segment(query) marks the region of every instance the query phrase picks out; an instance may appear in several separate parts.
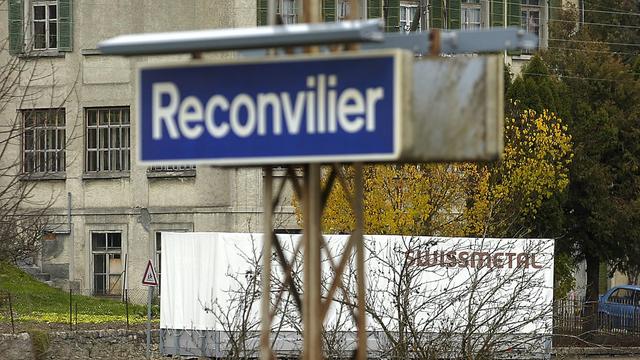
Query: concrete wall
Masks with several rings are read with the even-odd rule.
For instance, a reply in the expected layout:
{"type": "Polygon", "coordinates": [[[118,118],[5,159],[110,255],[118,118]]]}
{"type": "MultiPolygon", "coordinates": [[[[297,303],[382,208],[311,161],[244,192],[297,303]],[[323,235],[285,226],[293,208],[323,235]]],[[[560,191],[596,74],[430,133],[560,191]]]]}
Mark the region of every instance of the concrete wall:
{"type": "MultiPolygon", "coordinates": [[[[20,63],[26,67],[19,75],[19,92],[26,91],[30,94],[12,101],[0,114],[0,121],[5,125],[20,118],[18,110],[41,108],[64,107],[67,121],[66,130],[67,144],[65,173],[28,182],[35,185],[29,203],[23,206],[39,208],[50,205],[51,225],[58,233],[46,239],[40,263],[44,271],[51,273],[53,280],[68,280],[74,288],[93,289],[91,231],[116,231],[122,233],[122,259],[128,258],[129,288],[139,287],[147,260],[155,257],[155,232],[165,230],[194,231],[223,231],[234,232],[259,231],[262,205],[262,169],[224,169],[200,166],[186,177],[168,173],[163,178],[147,174],[147,168],[136,164],[135,71],[137,65],[156,62],[190,60],[188,55],[129,58],[99,55],[96,48],[99,41],[119,34],[249,26],[256,25],[255,0],[186,0],[180,1],[158,0],[97,0],[73,2],[73,51],[41,53],[22,57],[20,63]],[[111,173],[87,174],[85,170],[85,108],[104,106],[126,106],[130,108],[131,124],[131,170],[127,173],[111,173]],[[71,228],[68,232],[67,212],[71,211],[71,228]],[[71,206],[68,210],[69,193],[71,206]]],[[[290,200],[285,200],[276,217],[283,227],[296,228],[290,200]]],[[[19,136],[1,161],[20,159],[22,146],[19,136]]],[[[7,1],[0,4],[0,29],[7,29],[7,1]]],[[[233,58],[231,53],[205,54],[205,59],[233,58]]],[[[2,63],[10,59],[6,51],[1,51],[0,56],[2,63]]]]}

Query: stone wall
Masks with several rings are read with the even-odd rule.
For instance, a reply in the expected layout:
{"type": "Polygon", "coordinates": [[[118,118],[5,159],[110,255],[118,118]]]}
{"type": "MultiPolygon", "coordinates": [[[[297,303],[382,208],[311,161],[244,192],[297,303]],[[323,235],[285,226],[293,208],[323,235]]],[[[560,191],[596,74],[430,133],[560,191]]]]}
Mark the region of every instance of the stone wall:
{"type": "MultiPolygon", "coordinates": [[[[36,355],[33,344],[33,336],[27,333],[0,335],[0,350],[1,358],[5,360],[76,359],[144,359],[146,352],[146,333],[142,331],[128,333],[124,330],[97,330],[93,331],[61,332],[48,332],[48,343],[40,357],[36,355]]],[[[151,349],[152,359],[161,359],[158,350],[158,334],[156,329],[152,334],[152,344],[151,349]]]]}
{"type": "MultiPolygon", "coordinates": [[[[44,359],[144,359],[146,350],[146,334],[144,331],[127,333],[127,330],[98,330],[94,331],[62,332],[50,333],[50,344],[44,359]]],[[[161,359],[158,352],[157,335],[157,331],[153,331],[152,336],[152,343],[151,350],[153,359],[161,359]]]]}
{"type": "Polygon", "coordinates": [[[35,358],[32,348],[31,338],[29,334],[25,333],[12,335],[10,334],[0,334],[0,354],[2,354],[2,358],[8,360],[31,360],[35,358]]]}

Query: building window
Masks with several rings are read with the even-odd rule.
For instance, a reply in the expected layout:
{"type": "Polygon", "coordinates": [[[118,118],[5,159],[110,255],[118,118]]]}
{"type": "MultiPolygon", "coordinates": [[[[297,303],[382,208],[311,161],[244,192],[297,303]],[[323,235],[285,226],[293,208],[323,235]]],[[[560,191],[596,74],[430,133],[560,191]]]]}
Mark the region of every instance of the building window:
{"type": "Polygon", "coordinates": [[[480,0],[463,0],[461,7],[461,25],[462,30],[477,30],[481,28],[481,7],[480,0]]]}
{"type": "MultiPolygon", "coordinates": [[[[410,32],[412,22],[418,10],[418,6],[413,4],[400,4],[400,28],[401,32],[405,32],[406,33],[410,32]]],[[[419,22],[416,31],[420,31],[421,27],[419,22]]]]}
{"type": "Polygon", "coordinates": [[[57,45],[58,31],[58,10],[57,1],[35,1],[32,8],[33,28],[33,48],[36,50],[55,49],[59,46],[57,45]]]}
{"type": "Polygon", "coordinates": [[[121,251],[122,249],[122,238],[120,232],[92,232],[91,237],[93,264],[93,280],[94,278],[93,291],[94,295],[121,295],[123,282],[122,279],[123,271],[121,251]]]}
{"type": "Polygon", "coordinates": [[[338,21],[343,21],[348,19],[350,15],[351,11],[351,0],[338,0],[337,7],[337,17],[338,21]]]}
{"type": "Polygon", "coordinates": [[[98,108],[86,110],[86,172],[112,171],[126,171],[130,170],[130,119],[128,107],[120,107],[116,108],[98,108]]]}
{"type": "Polygon", "coordinates": [[[297,22],[297,9],[296,5],[297,1],[295,0],[278,0],[276,3],[276,13],[280,15],[284,24],[293,24],[297,22]]]}
{"type": "Polygon", "coordinates": [[[521,26],[527,31],[534,34],[539,35],[540,21],[540,7],[539,0],[522,0],[521,11],[521,26]]]}
{"type": "Polygon", "coordinates": [[[65,118],[65,109],[49,109],[27,110],[22,111],[23,125],[22,141],[23,145],[23,156],[22,169],[24,173],[36,173],[59,172],[65,171],[65,127],[66,123],[65,118]]]}
{"type": "Polygon", "coordinates": [[[7,36],[9,52],[15,56],[26,51],[49,52],[55,53],[72,51],[73,35],[72,37],[73,23],[72,12],[73,14],[72,0],[9,0],[5,11],[8,15],[8,28],[7,36]]]}

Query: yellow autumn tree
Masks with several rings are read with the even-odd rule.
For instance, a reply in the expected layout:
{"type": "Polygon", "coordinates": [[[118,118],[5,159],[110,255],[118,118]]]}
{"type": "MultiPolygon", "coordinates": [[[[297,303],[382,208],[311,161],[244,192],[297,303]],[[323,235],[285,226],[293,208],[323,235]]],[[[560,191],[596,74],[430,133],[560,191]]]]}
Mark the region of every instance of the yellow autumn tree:
{"type": "Polygon", "coordinates": [[[464,235],[485,236],[517,236],[526,234],[527,230],[523,225],[532,221],[524,221],[525,218],[533,219],[545,200],[565,189],[569,183],[568,170],[573,155],[571,137],[566,126],[555,114],[545,111],[541,115],[532,110],[524,110],[518,118],[505,118],[505,146],[503,158],[494,164],[477,165],[469,166],[469,171],[473,174],[474,180],[465,210],[464,235]]]}
{"type": "MultiPolygon", "coordinates": [[[[517,116],[505,119],[505,146],[503,159],[491,164],[464,163],[452,164],[446,163],[426,164],[370,165],[364,167],[364,211],[365,233],[374,234],[473,236],[517,236],[521,230],[518,226],[524,217],[534,217],[544,200],[563,190],[568,185],[568,168],[572,155],[571,139],[562,120],[552,113],[545,112],[538,114],[531,110],[527,110],[517,116]]],[[[350,232],[354,227],[354,217],[341,186],[335,186],[327,202],[322,224],[324,233],[339,233],[350,232]]],[[[348,179],[352,179],[353,169],[344,167],[348,179]]],[[[300,216],[299,206],[296,202],[296,207],[300,216]]]]}

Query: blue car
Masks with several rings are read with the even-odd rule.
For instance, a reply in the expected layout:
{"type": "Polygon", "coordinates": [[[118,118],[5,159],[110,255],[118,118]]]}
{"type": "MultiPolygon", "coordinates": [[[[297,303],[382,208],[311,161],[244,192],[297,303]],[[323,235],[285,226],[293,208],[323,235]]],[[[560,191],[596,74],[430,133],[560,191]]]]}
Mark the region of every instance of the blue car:
{"type": "Polygon", "coordinates": [[[602,327],[611,328],[624,329],[634,331],[640,331],[640,286],[634,285],[620,285],[612,288],[603,295],[600,296],[598,305],[599,317],[602,327]]]}

